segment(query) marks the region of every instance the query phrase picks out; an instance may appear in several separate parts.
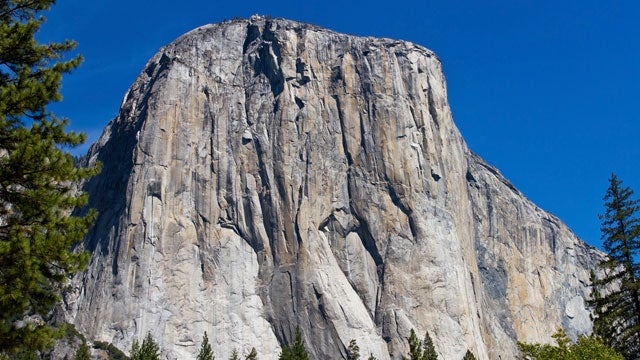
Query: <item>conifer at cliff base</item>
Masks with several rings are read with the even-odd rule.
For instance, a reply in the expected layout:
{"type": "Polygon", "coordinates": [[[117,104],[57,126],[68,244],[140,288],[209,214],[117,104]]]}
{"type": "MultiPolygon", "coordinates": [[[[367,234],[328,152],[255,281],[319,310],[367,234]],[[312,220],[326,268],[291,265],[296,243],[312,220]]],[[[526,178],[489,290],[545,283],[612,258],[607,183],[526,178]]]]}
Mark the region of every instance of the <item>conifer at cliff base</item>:
{"type": "Polygon", "coordinates": [[[355,339],[352,339],[349,344],[347,348],[347,360],[358,360],[360,359],[359,348],[355,339]]]}
{"type": "Polygon", "coordinates": [[[594,319],[594,332],[609,345],[619,351],[628,359],[640,359],[640,266],[636,260],[640,251],[640,219],[638,219],[639,201],[633,198],[633,192],[630,188],[623,186],[622,181],[613,173],[609,180],[609,186],[604,197],[605,214],[600,215],[603,247],[608,256],[599,264],[602,271],[599,277],[592,273],[592,298],[589,303],[593,307],[594,319]]]}
{"type": "Polygon", "coordinates": [[[293,346],[290,348],[286,346],[282,348],[282,351],[279,357],[279,360],[308,360],[309,358],[308,352],[306,350],[304,342],[302,339],[302,335],[299,328],[297,328],[295,334],[295,340],[293,346]]]}
{"type": "Polygon", "coordinates": [[[209,343],[207,332],[204,332],[202,344],[198,354],[196,358],[196,360],[214,360],[214,356],[213,351],[210,344],[209,343]]]}
{"type": "Polygon", "coordinates": [[[419,340],[414,330],[415,329],[411,329],[409,339],[408,337],[409,349],[408,358],[404,357],[402,359],[415,360],[436,360],[438,357],[432,340],[428,332],[425,333],[424,341],[419,340]]]}
{"type": "Polygon", "coordinates": [[[586,360],[590,359],[605,360],[625,360],[622,355],[602,342],[597,336],[580,336],[574,344],[563,329],[559,329],[552,337],[555,341],[557,345],[533,343],[535,344],[517,342],[523,359],[526,360],[586,360]]]}
{"type": "Polygon", "coordinates": [[[148,332],[141,345],[139,344],[137,340],[133,341],[130,360],[159,360],[161,355],[159,346],[155,340],[149,332],[148,332]]]}

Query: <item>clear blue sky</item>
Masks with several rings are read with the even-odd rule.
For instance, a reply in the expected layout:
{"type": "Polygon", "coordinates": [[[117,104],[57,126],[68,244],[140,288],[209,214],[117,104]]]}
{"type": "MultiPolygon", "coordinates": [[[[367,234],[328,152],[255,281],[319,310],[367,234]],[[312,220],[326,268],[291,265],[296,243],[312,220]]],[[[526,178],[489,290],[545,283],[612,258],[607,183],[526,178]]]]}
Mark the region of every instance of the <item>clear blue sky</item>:
{"type": "Polygon", "coordinates": [[[640,1],[524,1],[516,0],[490,1],[405,1],[337,1],[333,0],[281,1],[240,0],[222,1],[59,0],[49,13],[40,35],[43,40],[75,39],[79,44],[77,51],[85,57],[85,63],[63,81],[63,101],[54,107],[55,113],[71,118],[71,129],[87,132],[90,142],[96,140],[105,124],[116,115],[123,95],[149,58],[162,46],[195,27],[239,16],[245,18],[257,13],[307,22],[349,34],[403,39],[423,45],[435,51],[443,62],[454,119],[471,149],[495,166],[528,197],[544,209],[557,215],[588,243],[599,247],[600,239],[598,213],[602,212],[602,200],[610,173],[614,172],[640,195],[639,143],[640,131],[640,1]]]}

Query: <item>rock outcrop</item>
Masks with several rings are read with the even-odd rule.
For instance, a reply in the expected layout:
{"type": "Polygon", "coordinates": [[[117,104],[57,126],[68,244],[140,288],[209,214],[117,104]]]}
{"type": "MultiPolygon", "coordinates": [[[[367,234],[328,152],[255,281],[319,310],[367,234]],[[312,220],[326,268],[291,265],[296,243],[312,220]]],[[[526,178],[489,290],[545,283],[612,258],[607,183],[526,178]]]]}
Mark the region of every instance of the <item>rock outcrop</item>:
{"type": "Polygon", "coordinates": [[[276,359],[282,345],[291,344],[298,326],[313,359],[341,359],[350,340],[356,339],[363,355],[394,360],[407,351],[406,339],[412,327],[420,334],[429,331],[443,359],[461,359],[468,348],[480,359],[515,359],[517,341],[547,341],[560,325],[573,335],[590,331],[591,325],[585,303],[589,273],[601,255],[577,238],[560,220],[535,206],[494,169],[469,150],[452,120],[441,63],[432,51],[405,41],[349,36],[303,23],[258,17],[204,26],[184,35],[155,54],[125,96],[120,112],[89,151],[89,161],[103,161],[103,173],[85,185],[100,215],[84,244],[92,253],[91,263],[65,299],[68,319],[91,338],[129,349],[133,339],[151,332],[170,359],[194,359],[206,330],[218,358],[227,358],[234,348],[245,354],[254,345],[263,359],[276,359]]]}

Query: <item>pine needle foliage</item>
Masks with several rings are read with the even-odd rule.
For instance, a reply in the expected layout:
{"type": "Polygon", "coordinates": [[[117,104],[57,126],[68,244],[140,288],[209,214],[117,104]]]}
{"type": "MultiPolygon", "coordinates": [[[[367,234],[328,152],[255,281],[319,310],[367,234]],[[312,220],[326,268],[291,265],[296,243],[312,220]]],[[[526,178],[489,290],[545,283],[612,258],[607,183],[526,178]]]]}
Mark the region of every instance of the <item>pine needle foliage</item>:
{"type": "Polygon", "coordinates": [[[476,360],[476,358],[474,354],[469,350],[468,349],[463,358],[463,360],[476,360]]]}
{"type": "Polygon", "coordinates": [[[438,357],[432,340],[428,332],[425,332],[425,336],[423,342],[423,353],[422,360],[437,360],[438,357]]]}
{"type": "Polygon", "coordinates": [[[146,336],[141,345],[139,345],[138,341],[134,340],[132,347],[130,360],[160,360],[160,350],[158,345],[149,331],[146,336]]]}
{"type": "Polygon", "coordinates": [[[252,347],[251,351],[246,355],[245,360],[257,360],[257,352],[255,348],[256,347],[252,347]]]}
{"type": "Polygon", "coordinates": [[[99,341],[95,341],[93,344],[93,348],[103,350],[107,353],[108,360],[129,360],[125,353],[110,343],[99,341]]]}
{"type": "Polygon", "coordinates": [[[54,0],[0,0],[0,353],[15,353],[21,349],[44,350],[50,347],[55,339],[63,336],[63,331],[50,325],[51,312],[59,301],[62,288],[70,275],[84,267],[88,259],[87,253],[75,253],[71,250],[83,237],[95,216],[94,211],[79,217],[70,215],[72,210],[86,204],[87,197],[74,191],[74,183],[98,172],[96,168],[79,168],[75,166],[73,157],[62,149],[76,146],[84,142],[85,135],[66,131],[67,120],[56,118],[46,107],[51,102],[61,100],[60,87],[62,76],[80,65],[81,56],[64,61],[64,55],[76,46],[71,40],[58,43],[39,44],[34,37],[45,19],[40,13],[50,8],[54,0]]]}
{"type": "Polygon", "coordinates": [[[347,360],[356,360],[360,359],[359,348],[355,339],[352,339],[349,344],[347,348],[347,360]]]}
{"type": "Polygon", "coordinates": [[[633,190],[623,185],[616,175],[612,174],[609,180],[609,186],[604,197],[605,214],[600,215],[603,247],[608,256],[599,264],[603,274],[599,279],[593,271],[591,275],[592,291],[590,303],[593,309],[594,333],[609,345],[621,352],[628,359],[640,359],[640,265],[636,260],[640,254],[640,220],[637,215],[640,208],[640,202],[633,198],[633,190]]]}
{"type": "Polygon", "coordinates": [[[308,360],[309,356],[306,350],[304,343],[302,339],[302,335],[299,328],[296,328],[294,345],[290,348],[285,346],[282,350],[278,360],[308,360]]]}
{"type": "Polygon", "coordinates": [[[240,360],[239,355],[237,349],[234,348],[230,357],[229,356],[229,360],[240,360]]]}
{"type": "Polygon", "coordinates": [[[573,345],[564,330],[560,329],[552,336],[556,342],[556,346],[548,344],[536,344],[518,343],[523,359],[528,360],[586,360],[590,359],[607,360],[624,360],[625,358],[619,353],[605,344],[597,336],[592,336],[586,337],[582,335],[573,345]]]}
{"type": "MultiPolygon", "coordinates": [[[[410,335],[408,339],[409,347],[408,360],[436,360],[438,357],[432,340],[428,332],[425,333],[424,340],[420,341],[414,330],[415,329],[411,329],[410,335]]],[[[403,357],[404,360],[408,358],[403,357]]]]}
{"type": "Polygon", "coordinates": [[[209,343],[207,332],[205,331],[203,336],[203,340],[201,346],[201,347],[197,356],[197,360],[214,360],[215,358],[210,344],[209,343]]]}
{"type": "Polygon", "coordinates": [[[90,360],[90,356],[89,347],[83,342],[80,346],[76,352],[74,356],[74,360],[90,360]]]}
{"type": "Polygon", "coordinates": [[[418,338],[414,330],[415,329],[411,329],[410,335],[408,339],[409,347],[409,360],[421,360],[422,356],[422,343],[418,338]]]}

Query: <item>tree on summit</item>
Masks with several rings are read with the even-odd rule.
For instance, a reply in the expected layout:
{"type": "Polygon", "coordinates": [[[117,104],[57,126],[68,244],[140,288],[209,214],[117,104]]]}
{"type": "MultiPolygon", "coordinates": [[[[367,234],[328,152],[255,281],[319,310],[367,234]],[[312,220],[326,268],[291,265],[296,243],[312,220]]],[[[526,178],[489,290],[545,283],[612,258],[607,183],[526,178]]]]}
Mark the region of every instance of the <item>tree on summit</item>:
{"type": "Polygon", "coordinates": [[[613,173],[609,180],[609,186],[604,197],[605,213],[599,216],[602,223],[601,230],[604,250],[609,254],[599,265],[604,275],[601,279],[592,274],[592,297],[590,304],[594,310],[594,332],[608,344],[620,352],[628,359],[637,359],[640,355],[640,266],[636,260],[640,251],[640,220],[637,216],[640,208],[640,202],[632,197],[634,192],[629,188],[622,185],[622,181],[613,173]]]}
{"type": "Polygon", "coordinates": [[[30,351],[43,350],[50,347],[55,338],[62,336],[62,330],[49,325],[52,310],[59,301],[62,286],[71,274],[83,268],[89,255],[70,251],[81,240],[95,216],[94,211],[79,217],[69,215],[73,209],[87,204],[87,196],[74,191],[74,183],[97,173],[97,168],[85,169],[76,167],[72,156],[62,149],[76,146],[84,142],[85,135],[65,131],[67,121],[54,116],[46,107],[50,102],[62,100],[59,90],[62,76],[77,67],[82,60],[79,56],[67,61],[63,60],[64,54],[76,47],[74,42],[39,44],[34,37],[45,19],[37,13],[49,9],[54,0],[0,0],[0,353],[15,353],[21,349],[30,351]]]}

